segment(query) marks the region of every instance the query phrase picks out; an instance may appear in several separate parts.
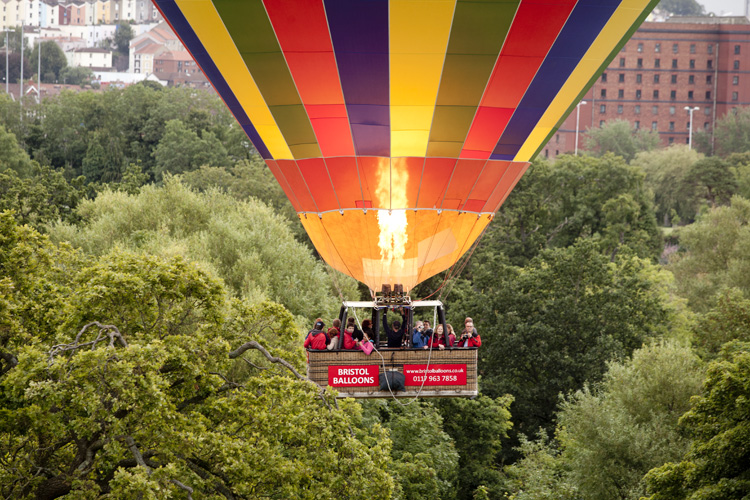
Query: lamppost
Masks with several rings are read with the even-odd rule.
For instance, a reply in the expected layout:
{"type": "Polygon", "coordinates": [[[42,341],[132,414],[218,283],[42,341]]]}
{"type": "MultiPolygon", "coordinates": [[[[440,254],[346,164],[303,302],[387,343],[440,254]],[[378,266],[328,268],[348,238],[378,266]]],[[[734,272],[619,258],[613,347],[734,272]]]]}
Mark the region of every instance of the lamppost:
{"type": "Polygon", "coordinates": [[[5,49],[6,63],[5,61],[6,73],[5,79],[6,87],[6,94],[9,94],[9,34],[10,30],[6,28],[5,33],[5,49]]]}
{"type": "Polygon", "coordinates": [[[575,152],[574,154],[576,157],[578,152],[579,134],[580,108],[581,105],[587,104],[587,101],[583,100],[578,103],[576,107],[576,119],[575,142],[575,152]]]}
{"type": "Polygon", "coordinates": [[[695,107],[685,106],[684,109],[689,112],[689,126],[688,124],[689,132],[689,149],[692,149],[692,132],[693,112],[700,109],[700,107],[695,107]]]}

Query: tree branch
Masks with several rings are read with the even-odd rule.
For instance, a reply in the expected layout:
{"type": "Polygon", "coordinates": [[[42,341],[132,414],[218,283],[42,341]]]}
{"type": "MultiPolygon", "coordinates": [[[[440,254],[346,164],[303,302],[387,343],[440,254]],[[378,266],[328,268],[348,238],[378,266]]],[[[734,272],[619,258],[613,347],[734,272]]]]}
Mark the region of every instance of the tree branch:
{"type": "Polygon", "coordinates": [[[52,347],[49,352],[49,357],[48,361],[50,364],[54,361],[54,357],[68,351],[74,351],[80,348],[91,346],[92,351],[100,341],[104,340],[105,336],[109,338],[109,346],[114,347],[116,340],[124,347],[128,347],[128,343],[124,338],[117,327],[113,325],[104,325],[97,321],[93,321],[84,326],[77,334],[73,342],[66,344],[59,344],[52,347]],[[80,343],[81,337],[91,326],[97,326],[99,331],[95,339],[88,342],[80,343]]]}
{"type": "Polygon", "coordinates": [[[193,498],[192,496],[193,490],[192,488],[175,479],[171,479],[171,482],[187,492],[187,496],[188,500],[192,500],[193,498]]]}
{"type": "Polygon", "coordinates": [[[0,376],[3,375],[16,366],[17,366],[18,362],[16,356],[8,352],[0,351],[0,360],[4,361],[3,365],[0,365],[0,376]]]}

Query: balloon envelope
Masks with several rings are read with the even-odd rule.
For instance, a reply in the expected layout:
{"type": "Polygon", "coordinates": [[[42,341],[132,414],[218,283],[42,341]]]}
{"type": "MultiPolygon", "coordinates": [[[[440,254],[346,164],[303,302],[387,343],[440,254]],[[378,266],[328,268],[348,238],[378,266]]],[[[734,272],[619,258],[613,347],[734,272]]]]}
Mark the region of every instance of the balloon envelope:
{"type": "Polygon", "coordinates": [[[330,265],[378,290],[383,283],[402,284],[406,290],[454,264],[476,240],[525,171],[528,164],[658,0],[212,0],[154,0],[242,126],[291,201],[317,250],[330,265]]]}

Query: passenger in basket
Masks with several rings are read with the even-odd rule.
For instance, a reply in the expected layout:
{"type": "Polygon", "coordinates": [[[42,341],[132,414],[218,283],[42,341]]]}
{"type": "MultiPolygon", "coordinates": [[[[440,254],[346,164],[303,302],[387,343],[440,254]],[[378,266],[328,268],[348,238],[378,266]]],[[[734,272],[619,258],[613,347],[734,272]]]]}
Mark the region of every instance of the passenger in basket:
{"type": "Polygon", "coordinates": [[[337,318],[332,321],[332,327],[336,329],[337,330],[337,334],[340,334],[341,330],[341,320],[337,318]]]}
{"type": "Polygon", "coordinates": [[[427,339],[424,334],[424,327],[422,321],[417,321],[414,329],[412,335],[412,348],[424,348],[426,345],[427,339]]]}
{"type": "Polygon", "coordinates": [[[456,336],[454,332],[453,328],[451,324],[446,325],[447,329],[449,342],[449,346],[452,347],[456,345],[456,336]]]}
{"type": "Polygon", "coordinates": [[[317,318],[313,329],[309,331],[304,343],[304,347],[314,350],[326,350],[330,339],[323,329],[325,325],[321,318],[317,318]]]}
{"type": "Polygon", "coordinates": [[[402,347],[403,339],[407,328],[406,321],[406,317],[402,307],[398,309],[398,310],[401,315],[402,321],[394,321],[389,328],[387,322],[387,311],[383,315],[382,319],[383,325],[383,329],[385,330],[387,338],[387,347],[392,348],[397,348],[402,347]]]}
{"type": "Polygon", "coordinates": [[[339,331],[334,327],[329,328],[327,333],[329,337],[329,341],[327,345],[327,350],[339,349],[339,331]]]}
{"type": "Polygon", "coordinates": [[[352,337],[355,341],[359,341],[363,340],[364,336],[362,331],[358,328],[355,322],[355,318],[349,317],[347,320],[347,325],[346,329],[348,330],[350,326],[353,327],[352,337]]]}
{"type": "Polygon", "coordinates": [[[373,339],[374,335],[372,328],[372,320],[368,319],[366,319],[362,321],[362,329],[364,336],[365,334],[368,339],[373,339]]]}
{"type": "Polygon", "coordinates": [[[462,332],[461,337],[459,341],[459,347],[481,347],[481,338],[473,324],[472,318],[468,317],[465,320],[465,327],[462,332]]]}
{"type": "Polygon", "coordinates": [[[432,329],[429,321],[427,320],[423,320],[424,326],[424,335],[426,340],[427,340],[432,337],[434,333],[433,329],[432,329]]]}
{"type": "Polygon", "coordinates": [[[356,349],[355,348],[360,342],[355,340],[353,337],[356,328],[354,324],[348,324],[345,330],[343,338],[343,349],[348,350],[356,349]]]}

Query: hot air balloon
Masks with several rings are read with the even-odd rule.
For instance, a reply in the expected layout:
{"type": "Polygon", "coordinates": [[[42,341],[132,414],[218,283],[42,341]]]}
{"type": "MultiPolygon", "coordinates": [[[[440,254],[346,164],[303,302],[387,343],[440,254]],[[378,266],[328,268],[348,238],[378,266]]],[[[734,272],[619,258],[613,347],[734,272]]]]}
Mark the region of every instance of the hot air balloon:
{"type": "Polygon", "coordinates": [[[154,0],[157,5],[239,122],[287,195],[321,257],[334,268],[379,291],[383,285],[402,286],[404,291],[453,265],[477,239],[539,151],[623,43],[658,1],[652,0],[154,0]]]}
{"type": "MultiPolygon", "coordinates": [[[[658,0],[153,0],[248,135],[288,197],[321,257],[332,267],[366,284],[372,291],[397,290],[409,310],[409,324],[415,306],[435,306],[440,323],[445,324],[441,302],[411,302],[407,294],[418,283],[453,266],[476,241],[536,155],[658,0]]],[[[340,396],[379,397],[387,395],[381,380],[396,370],[406,379],[406,395],[476,396],[476,350],[432,351],[425,360],[421,349],[389,352],[389,363],[365,362],[363,352],[308,352],[308,374],[317,384],[337,387],[340,396]]],[[[345,322],[348,308],[371,307],[376,328],[379,312],[393,306],[393,294],[384,294],[377,303],[344,303],[340,319],[345,322]]]]}

